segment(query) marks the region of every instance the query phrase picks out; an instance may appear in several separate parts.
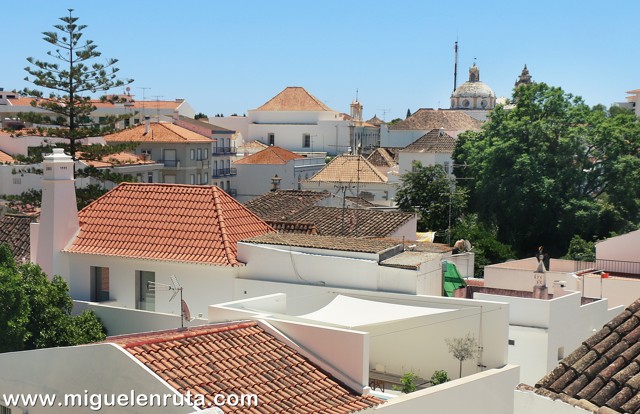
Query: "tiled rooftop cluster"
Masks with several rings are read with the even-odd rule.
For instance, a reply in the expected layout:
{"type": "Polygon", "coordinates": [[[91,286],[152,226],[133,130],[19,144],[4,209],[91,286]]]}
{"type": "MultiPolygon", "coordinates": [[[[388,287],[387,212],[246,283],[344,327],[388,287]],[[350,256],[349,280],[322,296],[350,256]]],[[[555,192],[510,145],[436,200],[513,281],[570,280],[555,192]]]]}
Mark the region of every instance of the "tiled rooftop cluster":
{"type": "Polygon", "coordinates": [[[255,394],[258,398],[258,406],[226,406],[220,407],[224,412],[243,413],[352,413],[383,403],[375,397],[356,395],[341,385],[293,349],[265,331],[255,322],[242,322],[219,326],[215,325],[193,328],[187,331],[144,334],[110,338],[109,341],[120,345],[179,392],[204,395],[207,403],[212,405],[216,394],[228,395],[255,394]]]}
{"type": "Polygon", "coordinates": [[[31,217],[6,215],[0,218],[0,243],[4,243],[8,244],[12,251],[16,261],[20,263],[24,260],[29,261],[30,259],[30,224],[33,220],[31,217]]]}
{"type": "Polygon", "coordinates": [[[363,183],[387,183],[387,178],[377,168],[360,155],[341,155],[334,157],[326,166],[306,181],[313,182],[327,182],[354,183],[358,182],[363,183]]]}
{"type": "Polygon", "coordinates": [[[271,233],[243,240],[243,242],[259,244],[265,244],[289,246],[333,250],[337,250],[376,254],[397,247],[402,244],[398,240],[386,239],[367,239],[347,237],[324,236],[297,234],[287,234],[271,233]]]}
{"type": "Polygon", "coordinates": [[[297,159],[304,158],[303,156],[292,152],[283,148],[275,146],[270,146],[254,154],[242,158],[235,162],[235,164],[257,164],[278,165],[282,165],[286,164],[292,160],[297,159]]]}
{"type": "Polygon", "coordinates": [[[105,136],[104,139],[108,142],[165,142],[200,143],[212,143],[211,139],[205,136],[176,125],[169,123],[155,122],[150,124],[150,131],[146,134],[146,125],[139,125],[135,127],[116,132],[105,136]]]}
{"type": "Polygon", "coordinates": [[[15,160],[13,157],[6,153],[2,151],[0,151],[0,164],[11,164],[15,162],[15,160]]]}
{"type": "Polygon", "coordinates": [[[421,108],[405,120],[395,123],[388,128],[391,130],[423,130],[430,131],[434,129],[444,128],[447,131],[481,130],[482,122],[477,120],[466,114],[460,111],[437,109],[439,110],[421,108]]]}
{"type": "Polygon", "coordinates": [[[302,211],[315,205],[320,201],[330,196],[329,192],[302,191],[298,190],[282,190],[278,191],[266,193],[261,196],[249,201],[244,205],[264,220],[287,221],[291,220],[291,217],[302,211]]]}
{"type": "Polygon", "coordinates": [[[279,233],[307,234],[312,235],[317,234],[317,228],[315,224],[311,223],[296,222],[278,221],[267,220],[265,221],[279,233]]]}
{"type": "Polygon", "coordinates": [[[79,212],[80,232],[67,251],[71,252],[137,258],[203,263],[228,266],[240,265],[236,258],[238,240],[274,231],[271,227],[216,186],[198,186],[165,184],[123,183],[79,212]]]}
{"type": "Polygon", "coordinates": [[[330,111],[332,110],[321,101],[312,95],[302,87],[287,87],[277,95],[257,109],[259,111],[330,111]]]}
{"type": "Polygon", "coordinates": [[[536,384],[536,393],[554,399],[559,399],[570,404],[593,412],[604,413],[627,413],[640,414],[640,298],[587,340],[577,349],[559,363],[555,369],[536,384]]]}
{"type": "Polygon", "coordinates": [[[406,147],[402,149],[403,152],[426,153],[449,153],[454,151],[456,144],[456,140],[445,132],[435,128],[406,147]]]}

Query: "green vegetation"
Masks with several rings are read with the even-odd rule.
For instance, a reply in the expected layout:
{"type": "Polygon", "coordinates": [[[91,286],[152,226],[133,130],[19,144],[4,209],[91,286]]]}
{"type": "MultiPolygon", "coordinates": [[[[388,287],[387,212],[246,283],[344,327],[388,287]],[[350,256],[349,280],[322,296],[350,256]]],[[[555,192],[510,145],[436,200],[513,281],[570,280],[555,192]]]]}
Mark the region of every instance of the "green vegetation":
{"type": "Polygon", "coordinates": [[[40,124],[52,125],[56,127],[43,129],[47,136],[69,139],[71,156],[75,159],[76,141],[83,138],[100,135],[105,131],[101,127],[113,128],[117,116],[97,123],[91,120],[90,115],[95,108],[90,101],[88,94],[123,86],[133,81],[129,79],[118,79],[118,70],[115,66],[117,59],[106,59],[100,64],[101,55],[93,41],[83,39],[83,30],[88,26],[77,24],[78,18],[73,16],[73,9],[69,9],[69,15],[58,19],[63,23],[54,25],[55,31],[43,32],[44,38],[54,49],[47,54],[55,60],[51,63],[30,57],[26,60],[32,65],[25,68],[28,75],[25,79],[36,86],[49,91],[48,95],[37,89],[25,89],[22,93],[35,98],[31,105],[57,115],[52,117],[34,113],[19,114],[22,120],[40,124]]]}
{"type": "Polygon", "coordinates": [[[469,332],[465,337],[459,338],[446,338],[445,341],[449,352],[458,360],[460,365],[459,378],[462,378],[462,363],[466,360],[470,359],[478,355],[478,343],[475,337],[469,332]]]}
{"type": "Polygon", "coordinates": [[[413,372],[411,371],[404,374],[400,380],[401,386],[394,386],[393,389],[397,391],[401,391],[403,393],[407,394],[416,391],[417,387],[416,383],[418,376],[413,372]]]}
{"type": "Polygon", "coordinates": [[[8,352],[51,347],[76,345],[103,340],[106,336],[106,331],[100,320],[90,311],[86,311],[76,317],[71,315],[73,304],[68,292],[68,286],[60,276],[54,276],[50,281],[38,266],[31,263],[16,265],[9,247],[3,243],[0,247],[0,289],[3,293],[3,306],[0,306],[0,333],[0,352],[8,352]]]}
{"type": "Polygon", "coordinates": [[[436,385],[444,383],[449,381],[450,379],[446,370],[436,370],[432,375],[430,381],[431,385],[436,385]]]}

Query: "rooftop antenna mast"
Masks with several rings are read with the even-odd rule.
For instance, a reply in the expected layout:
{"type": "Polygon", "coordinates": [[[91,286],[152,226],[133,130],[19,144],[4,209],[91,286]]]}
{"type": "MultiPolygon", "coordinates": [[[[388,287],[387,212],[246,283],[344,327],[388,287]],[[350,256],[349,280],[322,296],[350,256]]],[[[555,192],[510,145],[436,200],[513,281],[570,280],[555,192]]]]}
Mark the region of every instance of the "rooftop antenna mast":
{"type": "Polygon", "coordinates": [[[458,55],[458,40],[455,41],[454,49],[454,53],[455,57],[454,62],[454,81],[453,90],[455,93],[455,91],[457,87],[457,75],[458,55]]]}
{"type": "Polygon", "coordinates": [[[154,97],[156,101],[156,115],[157,121],[159,124],[160,120],[160,117],[159,98],[163,97],[163,95],[156,95],[152,97],[154,97]]]}
{"type": "Polygon", "coordinates": [[[391,110],[387,108],[388,109],[381,108],[383,109],[377,109],[381,111],[382,111],[383,121],[386,121],[386,114],[391,111],[391,110]]]}
{"type": "Polygon", "coordinates": [[[146,115],[145,111],[146,97],[146,90],[152,89],[148,87],[140,87],[137,89],[142,89],[143,93],[142,106],[142,119],[144,120],[146,115]]]}
{"type": "Polygon", "coordinates": [[[164,291],[172,291],[173,293],[169,300],[170,303],[178,294],[180,295],[181,313],[181,329],[185,329],[184,324],[185,321],[189,322],[196,318],[191,318],[190,310],[187,304],[183,299],[183,294],[182,296],[183,289],[174,275],[170,277],[172,283],[171,285],[155,282],[147,281],[147,291],[151,292],[164,291]]]}

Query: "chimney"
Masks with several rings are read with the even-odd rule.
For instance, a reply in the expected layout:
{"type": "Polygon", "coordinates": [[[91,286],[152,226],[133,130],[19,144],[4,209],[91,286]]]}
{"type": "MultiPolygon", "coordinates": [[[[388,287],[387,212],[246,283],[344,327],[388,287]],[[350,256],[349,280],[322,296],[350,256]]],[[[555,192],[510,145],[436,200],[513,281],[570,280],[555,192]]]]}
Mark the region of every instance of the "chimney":
{"type": "Polygon", "coordinates": [[[535,284],[533,288],[533,298],[547,300],[548,298],[548,289],[546,285],[546,275],[545,271],[544,264],[540,261],[536,270],[534,273],[534,278],[535,284]]]}
{"type": "Polygon", "coordinates": [[[145,130],[144,134],[146,135],[149,134],[150,130],[150,116],[145,116],[145,130]]]}
{"type": "Polygon", "coordinates": [[[178,110],[174,110],[172,115],[174,123],[177,123],[175,122],[179,121],[179,116],[180,118],[179,112],[178,110]]]}
{"type": "Polygon", "coordinates": [[[69,269],[67,258],[61,252],[75,236],[79,229],[75,190],[75,181],[73,175],[74,163],[71,157],[65,154],[62,148],[54,148],[53,153],[45,156],[43,161],[42,202],[40,222],[31,224],[30,232],[31,240],[31,257],[33,262],[37,263],[50,278],[57,274],[61,276],[69,283],[69,269]]]}
{"type": "Polygon", "coordinates": [[[444,129],[442,126],[439,131],[439,137],[443,137],[445,133],[444,130],[444,129]]]}

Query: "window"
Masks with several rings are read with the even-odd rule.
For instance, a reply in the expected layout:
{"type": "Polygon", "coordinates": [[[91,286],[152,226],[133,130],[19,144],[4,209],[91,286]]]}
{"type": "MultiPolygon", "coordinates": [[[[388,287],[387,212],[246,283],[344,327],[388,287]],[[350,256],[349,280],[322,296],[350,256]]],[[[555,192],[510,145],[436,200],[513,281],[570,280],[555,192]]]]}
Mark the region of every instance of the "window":
{"type": "Polygon", "coordinates": [[[195,184],[195,176],[194,174],[190,174],[190,184],[193,185],[195,184]]]}
{"type": "Polygon", "coordinates": [[[155,311],[155,291],[151,284],[155,282],[155,272],[143,271],[136,271],[136,309],[155,311]]]}
{"type": "Polygon", "coordinates": [[[508,345],[512,345],[515,346],[515,340],[509,339],[508,341],[508,345]]]}
{"type": "Polygon", "coordinates": [[[148,183],[152,183],[154,182],[153,179],[153,172],[148,172],[147,175],[147,181],[148,183]]]}
{"type": "Polygon", "coordinates": [[[95,302],[101,302],[110,300],[109,293],[109,268],[103,267],[97,267],[91,266],[91,300],[95,302]]]}
{"type": "Polygon", "coordinates": [[[558,353],[557,357],[558,361],[562,360],[564,357],[564,347],[559,347],[558,349],[558,353]]]}
{"type": "Polygon", "coordinates": [[[21,185],[21,178],[13,178],[13,184],[16,185],[21,185]]]}
{"type": "Polygon", "coordinates": [[[208,153],[209,149],[208,148],[204,148],[203,151],[203,158],[204,160],[208,159],[209,155],[208,153]]]}
{"type": "Polygon", "coordinates": [[[208,174],[204,173],[206,174],[203,174],[203,184],[207,184],[208,182],[208,174]]]}
{"type": "Polygon", "coordinates": [[[202,177],[201,173],[198,173],[197,176],[197,184],[202,184],[202,177]]]}
{"type": "Polygon", "coordinates": [[[267,145],[272,146],[275,144],[275,134],[273,133],[268,133],[268,140],[267,145]]]}
{"type": "Polygon", "coordinates": [[[190,160],[195,160],[196,154],[195,149],[190,149],[190,160]]]}
{"type": "Polygon", "coordinates": [[[11,414],[12,412],[12,410],[6,406],[0,405],[0,414],[11,414]]]}
{"type": "Polygon", "coordinates": [[[310,134],[303,134],[303,140],[302,147],[305,148],[310,148],[311,146],[311,138],[310,134]]]}
{"type": "Polygon", "coordinates": [[[450,163],[447,161],[445,161],[444,164],[444,170],[446,174],[450,174],[450,163]]]}
{"type": "Polygon", "coordinates": [[[203,149],[199,148],[197,150],[197,160],[202,160],[202,150],[203,149]]]}

